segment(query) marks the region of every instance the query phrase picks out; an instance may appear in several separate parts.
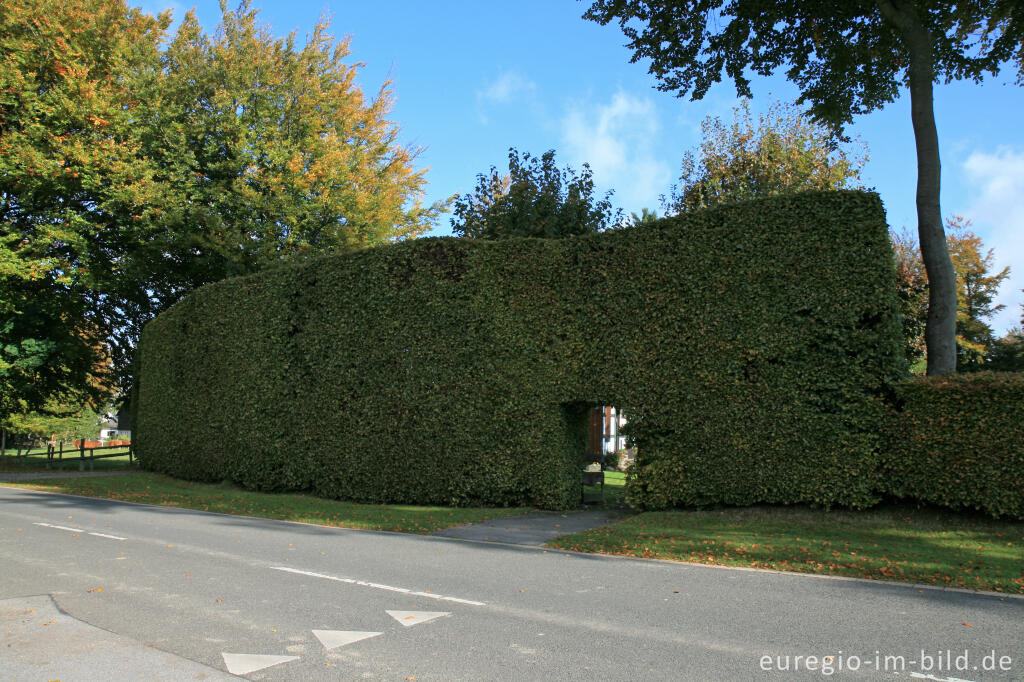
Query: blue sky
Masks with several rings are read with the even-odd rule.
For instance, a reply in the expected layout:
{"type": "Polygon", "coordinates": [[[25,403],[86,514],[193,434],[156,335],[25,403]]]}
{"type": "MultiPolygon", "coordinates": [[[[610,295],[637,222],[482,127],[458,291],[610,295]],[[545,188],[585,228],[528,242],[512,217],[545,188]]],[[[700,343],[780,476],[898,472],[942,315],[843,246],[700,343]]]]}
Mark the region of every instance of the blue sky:
{"type": "MultiPolygon", "coordinates": [[[[709,114],[729,119],[737,102],[733,85],[723,81],[698,103],[656,90],[645,64],[632,64],[620,30],[580,19],[588,4],[574,0],[519,0],[511,4],[480,0],[329,0],[254,0],[262,21],[281,37],[295,30],[301,41],[322,14],[330,16],[334,36],[351,38],[350,63],[363,62],[359,83],[369,95],[390,79],[395,102],[392,118],[400,127],[402,143],[423,147],[417,167],[428,167],[426,197],[429,202],[474,189],[476,175],[494,165],[505,169],[509,146],[537,155],[554,148],[559,165],[590,163],[600,190],[614,189],[613,202],[627,212],[660,207],[659,197],[677,180],[682,153],[699,145],[700,122],[709,114]]],[[[1011,275],[1001,288],[999,301],[1007,308],[991,321],[998,333],[1020,322],[1024,282],[1024,87],[1014,85],[1016,74],[1010,69],[979,84],[963,82],[937,86],[935,104],[943,168],[942,214],[967,216],[988,248],[993,248],[997,267],[1011,266],[1011,275]]],[[[916,161],[907,93],[884,109],[858,118],[848,130],[866,143],[869,159],[861,179],[882,196],[891,227],[916,229],[915,193],[916,161]]],[[[183,3],[164,0],[147,0],[140,5],[148,12],[171,8],[177,18],[194,5],[202,27],[212,32],[220,16],[217,0],[183,3]]],[[[754,79],[753,111],[764,111],[774,98],[793,102],[799,94],[782,76],[754,79]]],[[[434,234],[450,234],[446,216],[434,234]]]]}

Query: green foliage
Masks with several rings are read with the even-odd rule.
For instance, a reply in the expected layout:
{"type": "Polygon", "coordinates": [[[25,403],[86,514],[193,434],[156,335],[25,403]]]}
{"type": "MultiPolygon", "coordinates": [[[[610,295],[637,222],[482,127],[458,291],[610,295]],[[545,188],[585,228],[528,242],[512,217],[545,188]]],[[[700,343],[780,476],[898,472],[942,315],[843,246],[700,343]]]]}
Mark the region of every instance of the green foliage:
{"type": "Polygon", "coordinates": [[[1024,375],[1017,373],[980,372],[926,380],[913,380],[898,387],[897,392],[902,405],[891,417],[891,446],[885,463],[887,490],[892,494],[954,508],[978,509],[992,515],[1024,519],[1024,375]]]}
{"type": "Polygon", "coordinates": [[[628,413],[639,452],[629,493],[633,505],[656,508],[717,503],[794,502],[863,506],[875,501],[877,453],[887,384],[902,376],[892,260],[881,203],[875,195],[854,192],[806,193],[679,215],[650,224],[567,239],[422,239],[294,265],[203,287],[148,324],[140,348],[141,383],[132,430],[143,467],[180,477],[204,481],[232,480],[252,489],[312,491],[320,495],[367,502],[528,505],[564,509],[578,503],[587,405],[616,405],[628,413]]]}
{"type": "Polygon", "coordinates": [[[526,153],[521,157],[512,147],[509,151],[509,173],[501,174],[493,165],[488,174],[478,174],[475,192],[456,198],[451,222],[454,234],[463,237],[489,239],[516,237],[561,237],[599,232],[613,226],[620,217],[620,211],[613,211],[609,198],[611,191],[602,199],[595,199],[591,168],[586,163],[578,176],[571,166],[559,171],[555,161],[555,152],[550,150],[538,158],[526,153]]]}
{"type": "Polygon", "coordinates": [[[1011,371],[1024,372],[1024,328],[1018,326],[1010,329],[1003,337],[996,339],[986,359],[986,368],[995,371],[1011,371]]]}
{"type": "Polygon", "coordinates": [[[830,130],[809,120],[792,105],[775,102],[769,112],[760,116],[756,124],[751,117],[749,99],[745,99],[734,110],[734,121],[728,126],[719,117],[708,117],[702,123],[702,139],[697,156],[691,151],[684,154],[679,185],[672,188],[671,197],[664,202],[666,211],[673,213],[799,191],[841,189],[855,186],[867,155],[845,150],[830,130]]]}
{"type": "Polygon", "coordinates": [[[659,81],[657,88],[701,100],[724,73],[735,82],[737,95],[751,97],[749,74],[769,76],[787,64],[786,76],[802,90],[797,104],[808,103],[814,120],[836,126],[851,121],[854,115],[869,112],[895,100],[901,86],[908,82],[914,47],[911,36],[919,26],[931,43],[933,80],[973,79],[977,81],[1015,59],[1019,73],[1024,74],[1024,25],[1013,3],[996,0],[939,3],[914,0],[845,3],[839,11],[823,11],[821,3],[808,0],[733,0],[724,4],[719,0],[594,0],[583,17],[604,25],[617,20],[633,53],[632,61],[650,60],[650,71],[659,81]]]}
{"type": "Polygon", "coordinates": [[[635,227],[636,226],[652,223],[657,221],[659,217],[656,210],[651,210],[645,207],[643,207],[640,214],[633,212],[632,211],[628,220],[628,224],[635,227]]]}
{"type": "MultiPolygon", "coordinates": [[[[130,383],[130,364],[141,325],[197,286],[312,255],[343,252],[423,234],[446,207],[421,204],[425,173],[412,165],[419,150],[399,144],[397,126],[388,119],[392,99],[388,84],[367,98],[355,82],[359,67],[348,64],[348,41],[334,41],[326,21],[319,22],[303,45],[293,35],[278,39],[246,1],[223,13],[221,24],[209,35],[189,12],[171,37],[169,12],[156,18],[128,8],[123,0],[12,0],[0,9],[0,222],[0,330],[12,337],[0,345],[20,348],[28,340],[38,341],[35,357],[49,357],[37,374],[62,365],[51,358],[71,356],[68,329],[93,328],[108,348],[81,344],[79,356],[96,350],[89,367],[110,354],[125,384],[130,383]],[[39,323],[56,330],[49,336],[29,336],[22,330],[29,315],[43,315],[39,323]],[[8,305],[42,295],[53,303],[44,312],[8,305]],[[10,332],[9,319],[22,318],[10,332]]],[[[83,378],[79,365],[67,362],[68,372],[52,382],[68,388],[83,378]]]]}
{"type": "Polygon", "coordinates": [[[95,439],[99,432],[99,424],[103,416],[100,412],[88,405],[75,409],[68,407],[49,405],[50,413],[34,412],[12,416],[4,425],[8,432],[43,437],[56,436],[61,439],[72,440],[88,438],[95,439]]]}
{"type": "Polygon", "coordinates": [[[101,341],[109,329],[95,312],[97,283],[111,273],[107,246],[128,224],[129,206],[155,199],[145,183],[146,170],[136,165],[140,143],[127,108],[134,97],[126,73],[147,68],[156,56],[155,45],[166,24],[110,0],[65,3],[54,0],[13,0],[0,7],[0,186],[0,418],[44,408],[48,402],[100,402],[105,391],[93,378],[107,358],[101,341]]]}
{"type": "Polygon", "coordinates": [[[896,273],[904,353],[908,366],[913,367],[925,357],[925,331],[928,301],[928,283],[927,276],[919,250],[914,239],[905,231],[900,233],[890,232],[896,263],[896,273]]]}

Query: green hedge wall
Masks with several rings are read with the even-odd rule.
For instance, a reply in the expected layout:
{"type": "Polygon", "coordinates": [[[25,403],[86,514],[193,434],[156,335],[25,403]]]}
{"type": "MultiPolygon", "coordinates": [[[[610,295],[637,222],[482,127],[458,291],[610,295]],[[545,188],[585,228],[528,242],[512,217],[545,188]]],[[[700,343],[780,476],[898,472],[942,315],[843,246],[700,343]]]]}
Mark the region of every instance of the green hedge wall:
{"type": "Polygon", "coordinates": [[[299,264],[203,287],[147,325],[140,344],[135,444],[143,467],[205,482],[228,479],[258,490],[301,490],[358,501],[433,504],[529,504],[558,510],[578,503],[583,409],[607,403],[626,410],[640,452],[629,494],[634,505],[651,508],[713,503],[798,502],[859,506],[873,503],[886,388],[903,373],[892,258],[881,201],[869,192],[822,192],[763,200],[664,219],[654,224],[559,240],[472,241],[448,238],[422,239],[299,264]]]}
{"type": "Polygon", "coordinates": [[[983,372],[910,381],[897,387],[898,399],[891,423],[892,445],[886,464],[887,491],[895,495],[950,507],[981,510],[991,515],[1024,519],[1024,374],[983,372]]]}

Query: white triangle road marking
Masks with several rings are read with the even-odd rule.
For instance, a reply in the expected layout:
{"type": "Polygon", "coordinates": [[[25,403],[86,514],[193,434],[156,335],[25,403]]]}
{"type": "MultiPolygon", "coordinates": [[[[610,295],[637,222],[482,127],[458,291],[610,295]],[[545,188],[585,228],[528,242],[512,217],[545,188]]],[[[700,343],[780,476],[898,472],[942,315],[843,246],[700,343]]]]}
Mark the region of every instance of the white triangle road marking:
{"type": "Polygon", "coordinates": [[[243,675],[272,666],[299,659],[299,656],[271,655],[247,654],[221,653],[229,673],[236,675],[243,675]]]}
{"type": "Polygon", "coordinates": [[[411,611],[395,611],[389,610],[385,612],[405,627],[407,627],[427,622],[437,618],[451,615],[447,612],[433,612],[411,611]]]}
{"type": "Polygon", "coordinates": [[[327,650],[331,650],[343,646],[383,634],[384,633],[378,632],[348,631],[318,630],[311,630],[316,637],[327,650]]]}

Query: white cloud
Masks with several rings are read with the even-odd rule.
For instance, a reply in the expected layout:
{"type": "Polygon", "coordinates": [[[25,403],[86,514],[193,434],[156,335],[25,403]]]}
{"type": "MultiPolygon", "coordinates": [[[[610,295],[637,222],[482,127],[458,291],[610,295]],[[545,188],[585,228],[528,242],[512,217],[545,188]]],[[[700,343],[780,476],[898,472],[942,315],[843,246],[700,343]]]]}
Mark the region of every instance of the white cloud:
{"type": "Polygon", "coordinates": [[[1007,306],[991,320],[992,328],[1001,334],[1008,327],[1019,324],[1024,296],[1021,291],[1024,287],[1024,150],[1001,147],[994,154],[975,150],[964,163],[963,167],[968,179],[971,198],[967,215],[974,223],[986,246],[994,250],[995,272],[1005,266],[1011,266],[1010,276],[1003,282],[996,302],[1007,306]]]}
{"type": "Polygon", "coordinates": [[[476,91],[477,116],[484,125],[489,122],[487,113],[489,109],[499,106],[507,108],[517,105],[526,104],[529,109],[533,110],[537,109],[538,104],[536,91],[537,87],[534,82],[518,71],[512,70],[501,72],[497,78],[476,91]]]}
{"type": "Polygon", "coordinates": [[[536,84],[517,71],[503,71],[498,78],[477,92],[478,100],[496,104],[507,104],[522,96],[530,93],[536,89],[536,84]]]}
{"type": "Polygon", "coordinates": [[[566,155],[574,166],[588,162],[593,170],[595,183],[602,187],[615,190],[615,202],[626,210],[639,212],[642,207],[659,208],[658,196],[667,192],[671,179],[670,166],[656,156],[655,145],[660,126],[655,104],[650,98],[634,96],[619,90],[608,104],[576,103],[568,108],[562,120],[562,139],[566,155]]]}

